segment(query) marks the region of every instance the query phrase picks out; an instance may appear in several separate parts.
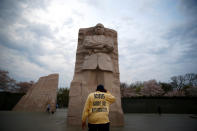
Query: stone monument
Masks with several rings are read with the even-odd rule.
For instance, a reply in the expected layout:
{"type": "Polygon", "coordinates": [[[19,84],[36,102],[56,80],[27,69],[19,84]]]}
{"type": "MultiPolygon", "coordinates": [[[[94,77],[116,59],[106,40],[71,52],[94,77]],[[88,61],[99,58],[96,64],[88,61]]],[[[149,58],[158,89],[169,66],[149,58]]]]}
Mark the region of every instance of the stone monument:
{"type": "Polygon", "coordinates": [[[69,101],[68,113],[67,117],[69,125],[81,125],[81,117],[84,105],[87,97],[89,93],[96,91],[97,84],[103,84],[107,90],[111,92],[116,98],[116,102],[110,106],[110,112],[109,116],[111,125],[118,126],[122,126],[124,123],[123,112],[121,107],[120,84],[119,75],[118,54],[117,31],[104,27],[102,24],[98,24],[94,27],[86,28],[82,28],[79,30],[78,43],[76,57],[75,70],[73,79],[70,86],[69,101]]]}
{"type": "Polygon", "coordinates": [[[39,81],[32,86],[28,91],[21,99],[16,105],[13,109],[15,111],[30,111],[35,112],[33,111],[41,112],[45,112],[47,108],[47,105],[50,104],[50,109],[51,111],[55,111],[56,109],[56,102],[58,83],[58,79],[59,75],[57,74],[52,74],[47,76],[41,77],[40,77],[39,81]]]}

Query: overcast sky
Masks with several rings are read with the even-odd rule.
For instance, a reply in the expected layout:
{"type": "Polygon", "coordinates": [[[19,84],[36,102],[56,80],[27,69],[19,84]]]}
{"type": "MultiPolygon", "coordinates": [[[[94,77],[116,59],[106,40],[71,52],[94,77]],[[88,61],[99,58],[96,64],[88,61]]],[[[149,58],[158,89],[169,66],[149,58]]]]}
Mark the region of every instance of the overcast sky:
{"type": "Polygon", "coordinates": [[[0,0],[0,68],[9,71],[11,77],[19,81],[28,81],[32,80],[37,81],[39,77],[53,73],[59,73],[60,77],[59,86],[68,88],[73,77],[78,35],[79,28],[84,28],[94,26],[98,23],[103,23],[105,27],[115,29],[118,33],[118,39],[120,78],[121,82],[125,82],[129,83],[137,81],[144,81],[154,79],[160,81],[169,82],[171,77],[175,75],[182,75],[186,73],[197,73],[197,0],[42,0],[0,0]]]}

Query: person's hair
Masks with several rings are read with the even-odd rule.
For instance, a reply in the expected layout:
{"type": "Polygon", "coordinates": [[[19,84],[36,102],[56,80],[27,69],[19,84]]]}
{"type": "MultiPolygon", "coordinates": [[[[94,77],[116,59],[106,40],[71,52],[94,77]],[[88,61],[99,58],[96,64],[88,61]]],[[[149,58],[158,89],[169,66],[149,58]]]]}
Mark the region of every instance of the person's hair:
{"type": "Polygon", "coordinates": [[[98,85],[96,91],[105,92],[107,92],[103,85],[98,85]]]}

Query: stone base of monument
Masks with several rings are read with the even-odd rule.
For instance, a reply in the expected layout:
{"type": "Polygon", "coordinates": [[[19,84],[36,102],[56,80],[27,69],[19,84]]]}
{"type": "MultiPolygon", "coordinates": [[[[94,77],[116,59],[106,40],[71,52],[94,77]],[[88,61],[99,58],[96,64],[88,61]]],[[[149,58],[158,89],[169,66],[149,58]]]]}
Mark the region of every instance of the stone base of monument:
{"type": "Polygon", "coordinates": [[[110,111],[109,116],[110,121],[110,125],[115,126],[123,126],[124,124],[124,120],[123,113],[119,111],[110,111]]]}
{"type": "MultiPolygon", "coordinates": [[[[94,92],[96,89],[96,85],[90,90],[87,89],[89,88],[85,88],[85,85],[79,82],[72,82],[71,84],[69,96],[69,104],[67,117],[67,121],[68,125],[81,125],[81,119],[84,106],[86,99],[89,93],[94,92]]],[[[116,102],[111,105],[110,108],[109,118],[110,120],[110,125],[115,126],[123,126],[124,124],[124,119],[122,110],[121,106],[120,93],[117,87],[111,86],[115,88],[110,89],[113,96],[114,95],[116,98],[116,102]]]]}

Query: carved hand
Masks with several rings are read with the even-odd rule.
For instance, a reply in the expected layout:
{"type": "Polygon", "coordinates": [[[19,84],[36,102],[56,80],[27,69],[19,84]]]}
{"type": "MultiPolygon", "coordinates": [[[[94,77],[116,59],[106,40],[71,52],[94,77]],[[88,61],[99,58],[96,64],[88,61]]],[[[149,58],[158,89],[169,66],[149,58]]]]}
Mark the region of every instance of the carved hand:
{"type": "Polygon", "coordinates": [[[109,44],[105,44],[104,47],[108,52],[112,51],[113,49],[113,47],[108,45],[109,44]]]}
{"type": "Polygon", "coordinates": [[[91,49],[96,49],[103,48],[103,44],[99,43],[87,42],[84,46],[86,47],[84,48],[91,49]]]}

